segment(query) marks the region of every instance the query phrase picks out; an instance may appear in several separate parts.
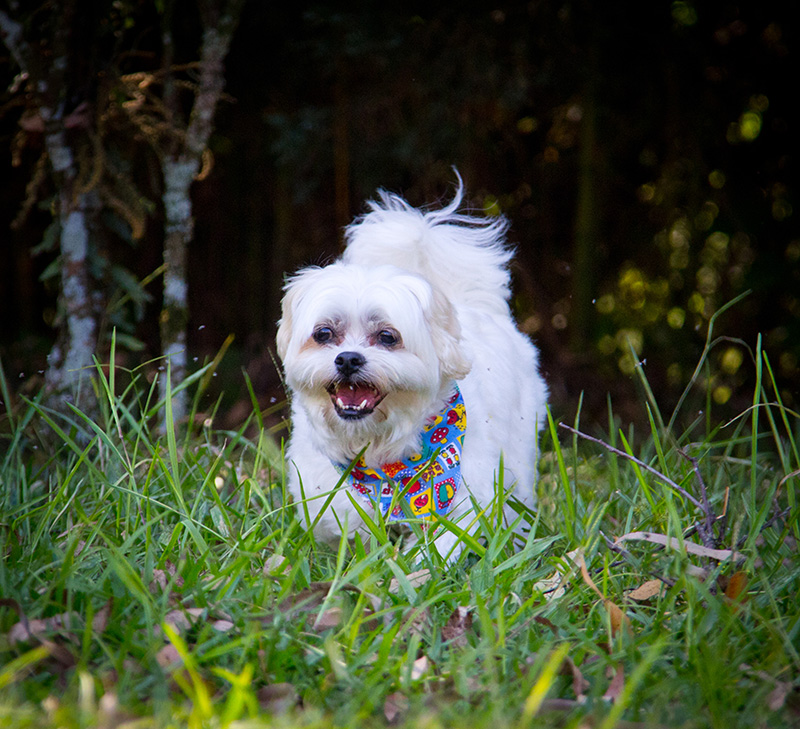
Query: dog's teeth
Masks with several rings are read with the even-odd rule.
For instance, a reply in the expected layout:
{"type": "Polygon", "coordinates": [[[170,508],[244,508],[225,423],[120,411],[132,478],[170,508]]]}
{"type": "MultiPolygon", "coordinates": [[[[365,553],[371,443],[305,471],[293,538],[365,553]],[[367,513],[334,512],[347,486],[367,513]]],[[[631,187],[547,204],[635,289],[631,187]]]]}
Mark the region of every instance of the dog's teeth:
{"type": "Polygon", "coordinates": [[[358,407],[358,409],[362,409],[366,407],[367,401],[367,399],[364,399],[360,404],[358,407]]]}
{"type": "Polygon", "coordinates": [[[344,408],[345,406],[343,401],[341,398],[337,398],[337,404],[340,408],[344,408]]]}

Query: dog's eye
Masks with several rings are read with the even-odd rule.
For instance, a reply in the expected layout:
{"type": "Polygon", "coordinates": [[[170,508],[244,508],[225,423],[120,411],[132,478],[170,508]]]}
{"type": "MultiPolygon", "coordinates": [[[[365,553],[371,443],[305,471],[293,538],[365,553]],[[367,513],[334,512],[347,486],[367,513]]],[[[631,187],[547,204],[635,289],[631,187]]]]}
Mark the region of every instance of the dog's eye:
{"type": "Polygon", "coordinates": [[[381,330],[377,335],[376,339],[378,343],[382,345],[387,347],[391,347],[399,343],[399,336],[395,333],[389,330],[381,330]]]}
{"type": "Polygon", "coordinates": [[[333,330],[329,327],[320,327],[315,330],[312,337],[316,343],[320,344],[324,344],[330,342],[333,338],[333,330]]]}

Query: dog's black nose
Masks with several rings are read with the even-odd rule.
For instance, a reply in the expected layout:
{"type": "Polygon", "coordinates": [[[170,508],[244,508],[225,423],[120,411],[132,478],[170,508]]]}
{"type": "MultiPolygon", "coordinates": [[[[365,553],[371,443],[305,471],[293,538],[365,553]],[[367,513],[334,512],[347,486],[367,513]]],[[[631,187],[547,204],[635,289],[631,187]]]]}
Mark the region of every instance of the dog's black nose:
{"type": "Polygon", "coordinates": [[[366,361],[363,355],[357,352],[349,351],[340,353],[335,359],[334,362],[339,373],[345,377],[349,377],[359,371],[365,365],[366,361]]]}

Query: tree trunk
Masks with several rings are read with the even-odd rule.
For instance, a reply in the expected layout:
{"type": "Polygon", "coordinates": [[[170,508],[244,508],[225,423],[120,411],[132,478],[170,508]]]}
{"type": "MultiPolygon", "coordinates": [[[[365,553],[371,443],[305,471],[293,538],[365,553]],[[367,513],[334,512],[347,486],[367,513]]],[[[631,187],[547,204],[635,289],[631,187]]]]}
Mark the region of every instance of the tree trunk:
{"type": "MultiPolygon", "coordinates": [[[[59,305],[64,321],[62,331],[48,356],[48,367],[45,380],[47,393],[51,400],[65,397],[86,411],[92,411],[95,405],[88,399],[91,394],[90,382],[94,365],[93,358],[97,345],[97,323],[92,300],[92,287],[88,268],[89,236],[88,218],[97,211],[88,194],[79,194],[73,202],[72,185],[64,181],[59,196],[59,206],[61,262],[61,287],[59,305]]],[[[60,141],[48,139],[48,150],[51,155],[63,141],[63,133],[60,141]]],[[[73,173],[70,149],[65,146],[59,150],[70,163],[69,173],[73,173]]]]}
{"type": "Polygon", "coordinates": [[[97,344],[98,328],[92,298],[92,284],[89,272],[90,238],[89,220],[98,210],[96,195],[76,190],[77,166],[72,147],[68,138],[66,118],[67,80],[70,69],[69,49],[76,6],[68,0],[60,6],[61,21],[52,38],[52,53],[47,55],[35,53],[24,39],[22,25],[0,11],[0,28],[5,42],[22,71],[28,76],[38,102],[38,113],[43,127],[46,149],[57,194],[57,211],[60,232],[61,284],[59,299],[59,313],[62,320],[59,334],[48,356],[48,367],[45,378],[47,396],[52,407],[60,407],[66,398],[90,413],[95,407],[89,386],[97,344]]]}
{"type": "MultiPolygon", "coordinates": [[[[170,364],[171,385],[173,389],[185,378],[187,369],[186,334],[189,315],[187,273],[187,249],[193,237],[194,224],[190,192],[190,188],[199,167],[198,159],[162,159],[164,182],[163,200],[166,220],[165,225],[163,306],[160,319],[160,330],[163,355],[170,364]]],[[[187,414],[187,398],[184,390],[172,397],[173,422],[181,422],[187,414]]],[[[167,398],[166,373],[160,382],[162,400],[167,398]]]]}
{"type": "MultiPolygon", "coordinates": [[[[213,4],[200,6],[204,27],[201,52],[199,83],[182,144],[178,149],[165,150],[161,160],[164,183],[163,202],[165,211],[164,276],[163,306],[160,325],[162,353],[169,362],[173,420],[179,424],[188,414],[188,396],[186,390],[174,391],[187,374],[187,326],[189,318],[187,269],[186,265],[188,247],[192,240],[194,224],[191,195],[191,186],[200,169],[213,128],[214,114],[225,84],[224,63],[241,10],[243,0],[231,0],[221,16],[213,12],[213,4]]],[[[174,123],[179,114],[176,85],[168,72],[165,87],[165,106],[172,114],[174,123]]],[[[171,65],[172,49],[171,31],[167,26],[164,32],[165,58],[171,65]]],[[[166,400],[167,385],[166,376],[161,381],[161,397],[166,400]]],[[[170,6],[165,17],[168,26],[172,15],[170,6]]]]}

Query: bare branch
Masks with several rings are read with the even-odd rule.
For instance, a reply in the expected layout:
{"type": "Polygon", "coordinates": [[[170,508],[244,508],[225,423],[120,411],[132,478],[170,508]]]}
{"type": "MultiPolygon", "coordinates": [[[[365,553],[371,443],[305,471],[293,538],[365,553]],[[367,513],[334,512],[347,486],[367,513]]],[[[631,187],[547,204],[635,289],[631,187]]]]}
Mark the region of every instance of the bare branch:
{"type": "Polygon", "coordinates": [[[691,456],[679,448],[678,452],[691,463],[699,484],[701,497],[703,506],[702,507],[705,517],[705,529],[697,528],[704,542],[708,539],[710,544],[713,540],[713,527],[716,517],[712,510],[708,499],[706,486],[699,468],[699,460],[695,457],[691,456]]]}
{"type": "Polygon", "coordinates": [[[601,440],[579,431],[563,423],[559,423],[560,427],[584,439],[600,445],[609,451],[636,464],[641,468],[649,472],[671,488],[676,491],[698,508],[702,509],[702,503],[671,479],[637,458],[606,443],[601,440]]]}

